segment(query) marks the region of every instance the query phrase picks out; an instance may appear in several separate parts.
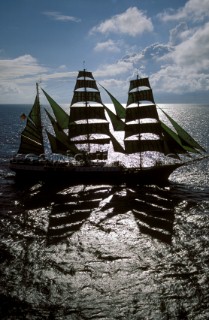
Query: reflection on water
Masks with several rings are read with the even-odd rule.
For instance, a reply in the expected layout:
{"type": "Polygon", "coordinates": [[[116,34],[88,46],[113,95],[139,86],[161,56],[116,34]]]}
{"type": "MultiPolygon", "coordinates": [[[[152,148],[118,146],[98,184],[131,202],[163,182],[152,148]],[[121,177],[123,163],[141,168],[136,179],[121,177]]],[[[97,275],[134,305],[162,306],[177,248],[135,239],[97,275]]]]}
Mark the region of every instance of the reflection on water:
{"type": "Polygon", "coordinates": [[[2,275],[1,282],[1,302],[0,313],[3,319],[28,319],[49,319],[173,319],[186,319],[200,313],[206,315],[205,303],[209,302],[209,295],[205,296],[209,279],[207,275],[209,257],[200,243],[208,244],[207,232],[208,222],[205,218],[205,212],[209,211],[208,189],[194,190],[183,185],[173,184],[166,186],[138,186],[134,187],[102,185],[78,185],[74,186],[60,185],[53,186],[46,183],[38,183],[26,186],[18,184],[8,183],[4,188],[5,206],[1,213],[1,258],[0,262],[2,275]],[[203,265],[199,259],[205,260],[203,265]]]}
{"type": "Polygon", "coordinates": [[[105,224],[110,224],[112,219],[117,216],[127,214],[133,217],[140,232],[145,233],[151,236],[167,243],[171,243],[173,226],[175,215],[175,207],[178,203],[179,199],[172,197],[172,193],[169,187],[143,186],[128,188],[121,186],[111,186],[107,185],[99,186],[87,186],[81,185],[72,187],[66,187],[62,186],[55,188],[47,184],[37,184],[31,188],[31,194],[25,198],[22,194],[19,204],[25,211],[25,228],[29,225],[35,227],[35,232],[39,234],[37,225],[40,221],[36,222],[39,217],[47,214],[48,221],[44,221],[49,225],[45,229],[48,243],[57,243],[69,237],[81,229],[82,225],[88,221],[92,226],[100,229],[105,230],[105,224]]]}

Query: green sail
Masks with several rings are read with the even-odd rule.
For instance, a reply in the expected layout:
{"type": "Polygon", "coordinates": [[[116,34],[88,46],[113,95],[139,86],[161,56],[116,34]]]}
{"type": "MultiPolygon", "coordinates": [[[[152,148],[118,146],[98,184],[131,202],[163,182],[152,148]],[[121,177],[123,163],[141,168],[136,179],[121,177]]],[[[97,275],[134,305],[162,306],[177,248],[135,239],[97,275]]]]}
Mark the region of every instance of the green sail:
{"type": "Polygon", "coordinates": [[[125,125],[125,123],[116,115],[104,105],[104,107],[107,112],[109,116],[114,129],[114,131],[124,131],[125,125]]]}
{"type": "Polygon", "coordinates": [[[51,107],[53,111],[57,121],[59,125],[62,129],[68,129],[69,123],[69,118],[68,114],[54,101],[42,88],[42,90],[51,106],[51,107]]]}
{"type": "Polygon", "coordinates": [[[40,109],[40,105],[38,95],[37,95],[35,99],[34,104],[30,112],[28,117],[34,124],[37,128],[41,128],[41,122],[40,109]]]}
{"type": "Polygon", "coordinates": [[[18,152],[22,154],[33,153],[37,155],[44,153],[43,139],[41,121],[41,116],[39,99],[37,94],[32,108],[27,118],[27,122],[25,127],[23,131],[22,130],[20,146],[18,152]]]}
{"type": "Polygon", "coordinates": [[[65,145],[62,143],[54,136],[49,132],[46,130],[47,135],[50,143],[51,149],[51,150],[53,153],[62,154],[66,155],[68,149],[67,149],[66,145],[65,145]]]}
{"type": "Polygon", "coordinates": [[[161,121],[160,120],[161,127],[165,136],[167,139],[169,153],[176,153],[187,154],[188,152],[195,153],[200,153],[194,148],[193,148],[190,146],[183,143],[179,136],[164,123],[161,121]]]}
{"type": "Polygon", "coordinates": [[[109,135],[112,142],[114,151],[116,152],[125,153],[125,150],[124,149],[113,135],[109,132],[109,135]]]}
{"type": "Polygon", "coordinates": [[[18,153],[23,154],[27,154],[31,153],[33,154],[40,155],[44,153],[44,149],[42,144],[36,141],[29,138],[30,137],[24,136],[22,133],[21,138],[21,140],[20,147],[18,151],[18,153]]]}
{"type": "Polygon", "coordinates": [[[193,148],[195,148],[204,152],[206,152],[198,143],[198,142],[193,139],[179,124],[168,115],[165,111],[160,108],[163,113],[164,113],[171,123],[177,132],[179,137],[189,146],[193,148]]]}
{"type": "Polygon", "coordinates": [[[106,89],[101,85],[100,85],[107,93],[111,99],[118,117],[121,119],[123,118],[124,120],[125,116],[125,109],[117,99],[106,89]]]}
{"type": "Polygon", "coordinates": [[[52,124],[56,137],[57,140],[61,143],[66,146],[66,150],[70,150],[73,154],[75,154],[79,152],[75,145],[70,142],[68,136],[66,134],[59,125],[59,123],[55,121],[53,117],[51,116],[47,110],[45,110],[52,124]]]}

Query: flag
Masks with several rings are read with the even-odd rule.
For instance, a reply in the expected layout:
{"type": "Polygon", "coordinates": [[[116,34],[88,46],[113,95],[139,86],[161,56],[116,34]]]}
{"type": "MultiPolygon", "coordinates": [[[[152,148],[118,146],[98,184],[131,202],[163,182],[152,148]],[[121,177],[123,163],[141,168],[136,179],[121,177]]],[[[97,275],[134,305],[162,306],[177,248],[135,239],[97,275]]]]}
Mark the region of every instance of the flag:
{"type": "Polygon", "coordinates": [[[24,121],[27,117],[26,116],[23,112],[20,117],[22,121],[23,120],[24,121]]]}

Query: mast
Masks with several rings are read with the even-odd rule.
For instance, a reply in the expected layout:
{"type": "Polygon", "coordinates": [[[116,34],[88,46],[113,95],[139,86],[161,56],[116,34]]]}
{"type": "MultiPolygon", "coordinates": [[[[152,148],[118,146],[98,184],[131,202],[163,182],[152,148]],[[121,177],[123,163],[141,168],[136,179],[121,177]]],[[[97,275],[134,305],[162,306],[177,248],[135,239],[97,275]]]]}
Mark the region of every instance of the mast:
{"type": "Polygon", "coordinates": [[[39,90],[39,86],[37,81],[36,84],[36,92],[37,102],[40,106],[39,90]]]}
{"type": "MultiPolygon", "coordinates": [[[[139,126],[138,133],[139,131],[138,136],[139,143],[140,145],[141,135],[141,123],[140,116],[138,121],[140,122],[138,124],[139,126]]],[[[140,160],[140,168],[142,168],[142,154],[141,149],[139,154],[140,160]]],[[[139,112],[140,115],[140,103],[138,99],[137,104],[139,112]]],[[[138,73],[137,74],[137,83],[138,81],[139,78],[138,73]]],[[[137,92],[139,92],[139,88],[137,85],[137,92]]]]}
{"type": "Polygon", "coordinates": [[[88,106],[87,95],[86,78],[86,70],[85,68],[83,69],[84,75],[84,83],[85,85],[84,89],[85,95],[85,101],[86,115],[87,129],[87,133],[88,149],[88,153],[90,153],[90,149],[89,136],[90,138],[88,127],[89,129],[89,125],[88,125],[89,123],[87,110],[88,106]]]}
{"type": "Polygon", "coordinates": [[[149,78],[140,78],[137,76],[136,80],[131,80],[129,89],[128,98],[126,109],[125,126],[125,136],[124,140],[125,146],[125,152],[128,154],[139,153],[140,157],[140,162],[142,166],[142,159],[143,153],[148,151],[164,153],[164,148],[162,136],[162,129],[160,124],[158,115],[151,88],[149,82],[149,78]]]}
{"type": "Polygon", "coordinates": [[[159,118],[156,104],[155,104],[148,78],[138,78],[138,75],[136,80],[131,80],[128,95],[128,100],[126,110],[119,102],[108,90],[103,87],[111,99],[117,113],[115,114],[105,106],[105,108],[110,118],[114,131],[125,131],[125,139],[124,137],[125,150],[118,143],[114,136],[111,137],[115,152],[119,152],[128,154],[139,153],[142,157],[142,152],[149,151],[159,152],[167,156],[180,160],[179,154],[190,156],[190,153],[198,154],[199,153],[206,152],[204,148],[193,138],[173,119],[162,109],[158,106],[159,109],[163,112],[170,122],[175,131],[170,128],[163,122],[159,118]],[[146,133],[155,135],[155,139],[145,139],[147,140],[139,139],[135,140],[128,137],[146,133]],[[147,119],[145,123],[140,123],[140,129],[139,126],[139,120],[147,119]],[[148,103],[144,105],[140,104],[144,100],[148,101],[148,103]],[[125,122],[121,121],[125,116],[125,122]],[[141,87],[148,88],[145,90],[141,88],[141,87]],[[135,102],[135,108],[133,106],[135,102]]]}
{"type": "Polygon", "coordinates": [[[96,82],[91,72],[88,71],[84,68],[83,70],[78,72],[77,80],[75,85],[73,97],[70,105],[69,126],[69,140],[76,145],[80,152],[87,152],[91,159],[97,159],[96,154],[101,153],[101,146],[107,149],[107,145],[110,141],[109,128],[109,124],[106,118],[105,111],[105,107],[101,99],[100,93],[97,86],[96,82]]]}
{"type": "Polygon", "coordinates": [[[25,127],[21,134],[21,140],[19,148],[18,153],[23,154],[34,153],[32,154],[40,155],[44,153],[43,136],[42,130],[41,115],[39,93],[38,83],[36,83],[36,95],[34,103],[30,112],[27,118],[26,126],[25,127]]]}

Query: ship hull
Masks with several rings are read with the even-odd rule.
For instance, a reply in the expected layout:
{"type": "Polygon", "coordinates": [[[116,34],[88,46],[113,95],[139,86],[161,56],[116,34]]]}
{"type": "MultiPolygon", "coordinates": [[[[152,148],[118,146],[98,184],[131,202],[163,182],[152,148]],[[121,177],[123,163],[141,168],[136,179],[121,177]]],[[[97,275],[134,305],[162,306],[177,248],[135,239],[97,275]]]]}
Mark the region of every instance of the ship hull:
{"type": "Polygon", "coordinates": [[[16,173],[16,179],[23,181],[26,179],[43,180],[53,180],[54,183],[61,182],[66,182],[70,184],[83,183],[94,183],[99,184],[103,183],[118,184],[126,183],[133,184],[143,184],[150,183],[161,184],[169,181],[169,177],[173,171],[183,165],[181,164],[160,165],[155,167],[135,168],[127,168],[116,166],[78,166],[56,165],[44,165],[40,164],[38,165],[19,163],[10,163],[10,169],[16,173]]]}

